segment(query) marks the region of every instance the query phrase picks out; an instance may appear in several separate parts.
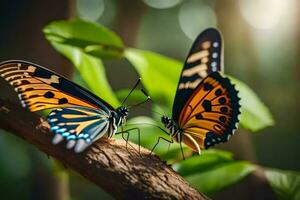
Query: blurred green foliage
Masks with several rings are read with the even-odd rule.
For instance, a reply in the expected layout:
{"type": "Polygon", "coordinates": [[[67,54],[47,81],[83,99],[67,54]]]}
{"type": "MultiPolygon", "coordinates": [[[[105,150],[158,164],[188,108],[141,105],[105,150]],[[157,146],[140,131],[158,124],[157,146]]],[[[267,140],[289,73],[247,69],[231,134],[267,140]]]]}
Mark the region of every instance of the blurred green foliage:
{"type": "Polygon", "coordinates": [[[241,180],[253,171],[255,170],[255,167],[246,161],[233,161],[219,166],[215,166],[212,168],[208,168],[202,172],[198,172],[196,169],[192,174],[187,176],[183,176],[187,181],[197,189],[202,192],[209,196],[211,196],[217,192],[236,183],[241,180]]]}
{"type": "Polygon", "coordinates": [[[241,99],[240,103],[241,105],[241,111],[240,122],[243,127],[248,129],[254,132],[262,129],[268,126],[272,126],[275,123],[271,114],[269,110],[264,104],[258,97],[251,88],[244,83],[236,79],[237,78],[230,77],[231,81],[235,84],[238,91],[239,91],[239,95],[241,99]]]}
{"type": "Polygon", "coordinates": [[[172,105],[176,90],[178,78],[181,71],[182,63],[175,60],[158,54],[153,52],[128,48],[125,52],[125,56],[134,67],[137,71],[142,79],[142,82],[154,101],[168,106],[169,110],[171,110],[172,105]]]}
{"type": "MultiPolygon", "coordinates": [[[[170,114],[178,80],[182,66],[181,62],[153,52],[125,47],[119,37],[114,33],[101,25],[77,19],[72,21],[65,21],[53,22],[44,29],[45,36],[55,49],[71,61],[78,70],[82,79],[91,90],[107,101],[115,106],[119,105],[116,96],[114,95],[106,77],[102,60],[125,58],[130,62],[142,79],[142,82],[144,86],[154,100],[153,111],[153,115],[157,114],[156,108],[163,108],[162,112],[170,114]]],[[[169,163],[173,163],[173,168],[196,188],[208,195],[212,195],[221,190],[241,180],[249,174],[255,169],[255,165],[245,161],[238,161],[234,160],[230,152],[218,150],[207,150],[202,152],[203,156],[190,156],[188,159],[181,161],[181,151],[178,144],[172,144],[170,148],[167,144],[160,144],[154,151],[169,163]]],[[[251,88],[244,83],[236,78],[230,77],[240,92],[242,109],[241,122],[242,126],[252,131],[256,131],[274,124],[274,120],[268,109],[257,96],[251,88]]],[[[168,137],[164,132],[159,129],[160,123],[156,121],[158,117],[139,116],[129,119],[125,128],[140,127],[142,135],[141,140],[141,145],[147,148],[152,148],[159,136],[168,137]]],[[[131,97],[131,101],[139,101],[145,98],[139,91],[135,91],[131,97]]],[[[117,95],[118,99],[123,99],[131,88],[118,90],[117,95]]],[[[130,133],[130,140],[136,143],[138,142],[137,134],[130,133]]],[[[189,155],[193,155],[190,149],[183,147],[184,154],[189,155]]],[[[276,188],[281,183],[274,183],[274,178],[269,178],[272,186],[276,188]]],[[[277,172],[282,176],[287,176],[283,173],[277,172]]],[[[268,177],[273,177],[270,172],[268,177]]]]}
{"type": "Polygon", "coordinates": [[[104,98],[114,106],[118,106],[119,103],[112,90],[107,80],[103,64],[100,58],[109,58],[120,57],[122,54],[123,43],[114,33],[102,26],[96,24],[92,24],[79,20],[75,20],[70,22],[63,21],[53,22],[44,28],[44,34],[48,41],[50,41],[54,48],[63,55],[70,60],[77,69],[85,82],[94,93],[104,98]]]}
{"type": "Polygon", "coordinates": [[[297,200],[300,199],[300,173],[298,172],[281,170],[273,169],[266,169],[266,176],[270,184],[277,196],[279,200],[288,200],[293,199],[297,200]]]}

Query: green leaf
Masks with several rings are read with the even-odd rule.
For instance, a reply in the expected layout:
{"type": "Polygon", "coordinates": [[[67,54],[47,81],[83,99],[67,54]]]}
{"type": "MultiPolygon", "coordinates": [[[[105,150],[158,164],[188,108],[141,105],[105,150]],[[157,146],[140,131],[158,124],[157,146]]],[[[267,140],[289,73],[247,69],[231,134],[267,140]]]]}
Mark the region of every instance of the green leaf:
{"type": "Polygon", "coordinates": [[[241,98],[241,113],[240,122],[243,127],[248,129],[252,131],[257,131],[262,129],[266,127],[274,125],[274,121],[272,116],[269,110],[259,98],[251,88],[250,88],[244,83],[232,77],[230,77],[231,81],[236,85],[236,89],[239,91],[239,95],[241,98]]]}
{"type": "Polygon", "coordinates": [[[217,192],[238,182],[244,178],[252,172],[255,168],[255,166],[245,161],[233,161],[235,162],[230,162],[219,166],[200,173],[195,172],[193,175],[185,176],[184,178],[193,186],[198,190],[204,193],[209,196],[210,196],[217,192]]]}
{"type": "Polygon", "coordinates": [[[277,196],[279,200],[281,200],[300,199],[300,173],[298,172],[287,171],[271,169],[266,169],[265,172],[267,178],[273,190],[277,196]]]}
{"type": "Polygon", "coordinates": [[[135,68],[141,77],[142,78],[142,82],[145,87],[154,101],[158,103],[165,104],[171,109],[175,95],[176,90],[179,77],[182,67],[182,63],[170,58],[149,51],[145,51],[130,48],[125,50],[125,56],[128,60],[135,68]]]}
{"type": "Polygon", "coordinates": [[[209,149],[211,150],[206,150],[202,151],[201,156],[197,155],[177,163],[172,166],[175,171],[177,171],[180,175],[185,176],[191,175],[197,173],[204,172],[208,170],[210,170],[220,165],[230,161],[233,161],[232,157],[232,153],[225,151],[213,149],[209,149]]]}
{"type": "Polygon", "coordinates": [[[105,74],[105,70],[101,60],[93,56],[87,54],[81,51],[81,49],[67,45],[58,43],[56,42],[50,41],[53,47],[72,62],[79,72],[82,78],[87,84],[90,89],[97,95],[115,107],[120,105],[119,101],[118,101],[113,92],[108,82],[105,74]]]}
{"type": "Polygon", "coordinates": [[[101,25],[94,23],[77,19],[70,21],[56,21],[51,23],[44,28],[44,33],[47,39],[50,41],[76,47],[80,49],[84,53],[96,56],[100,58],[117,58],[123,56],[123,51],[124,45],[120,38],[113,32],[101,25]]]}

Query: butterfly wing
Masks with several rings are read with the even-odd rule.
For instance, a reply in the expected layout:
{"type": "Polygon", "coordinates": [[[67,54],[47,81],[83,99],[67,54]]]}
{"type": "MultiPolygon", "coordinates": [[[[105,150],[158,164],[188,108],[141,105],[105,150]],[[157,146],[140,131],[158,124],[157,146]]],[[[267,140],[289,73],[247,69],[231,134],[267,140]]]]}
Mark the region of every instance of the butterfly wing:
{"type": "Polygon", "coordinates": [[[0,76],[10,83],[15,89],[23,106],[27,108],[31,111],[37,111],[52,108],[75,106],[82,106],[92,108],[96,108],[104,110],[107,112],[114,109],[110,105],[95,95],[80,86],[53,72],[36,64],[24,61],[7,61],[0,64],[0,76]]]}
{"type": "Polygon", "coordinates": [[[223,71],[223,49],[222,38],[220,33],[217,29],[211,28],[205,30],[198,36],[193,44],[191,49],[186,59],[178,86],[175,98],[173,105],[173,114],[172,118],[176,121],[178,121],[178,118],[186,102],[192,94],[194,90],[205,77],[212,72],[217,71],[223,71]]]}
{"type": "Polygon", "coordinates": [[[53,140],[54,145],[61,142],[64,138],[68,140],[67,148],[71,148],[75,145],[75,152],[79,153],[87,147],[94,141],[103,136],[108,131],[109,127],[109,114],[102,110],[97,110],[92,108],[84,107],[71,107],[59,108],[52,111],[48,116],[48,121],[51,127],[51,131],[56,134],[53,140]]]}
{"type": "Polygon", "coordinates": [[[240,107],[238,93],[230,82],[228,78],[223,77],[219,72],[213,72],[204,79],[195,89],[193,93],[186,103],[178,119],[179,126],[183,129],[182,140],[185,144],[189,146],[195,151],[200,153],[200,149],[207,148],[217,143],[227,141],[237,127],[239,111],[240,107]]]}

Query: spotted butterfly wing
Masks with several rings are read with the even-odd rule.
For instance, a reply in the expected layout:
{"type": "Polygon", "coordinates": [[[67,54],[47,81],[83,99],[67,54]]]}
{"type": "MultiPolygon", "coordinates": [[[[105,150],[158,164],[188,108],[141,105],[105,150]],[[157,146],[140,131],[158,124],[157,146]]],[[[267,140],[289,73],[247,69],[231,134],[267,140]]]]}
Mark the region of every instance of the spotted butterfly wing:
{"type": "Polygon", "coordinates": [[[99,108],[108,111],[108,109],[113,110],[111,106],[103,100],[80,86],[53,72],[41,66],[25,61],[7,61],[0,64],[0,76],[10,83],[15,89],[23,106],[33,112],[52,108],[72,106],[83,106],[93,108],[99,108]]]}
{"type": "Polygon", "coordinates": [[[48,115],[48,120],[50,124],[52,132],[57,133],[53,140],[53,143],[56,144],[65,138],[69,141],[66,147],[69,149],[74,147],[75,152],[80,152],[90,145],[92,141],[94,141],[102,137],[106,133],[112,133],[112,131],[108,131],[111,127],[111,123],[109,123],[109,114],[102,110],[85,107],[75,106],[77,107],[67,107],[55,109],[48,115]]]}
{"type": "MultiPolygon", "coordinates": [[[[49,122],[51,126],[51,130],[58,135],[55,136],[53,143],[58,143],[64,138],[74,141],[69,143],[69,148],[75,145],[74,140],[84,139],[88,145],[91,141],[98,138],[105,133],[106,128],[108,125],[108,115],[115,109],[103,100],[80,86],[49,70],[36,64],[25,61],[8,61],[0,63],[0,76],[10,83],[15,89],[23,106],[33,112],[47,109],[60,108],[51,112],[48,117],[49,122]],[[92,132],[96,130],[100,132],[92,132]]],[[[83,144],[77,146],[78,150],[82,149],[83,145],[87,146],[81,142],[83,144]]]]}
{"type": "Polygon", "coordinates": [[[179,117],[178,125],[183,129],[182,141],[196,151],[200,153],[200,149],[205,149],[217,143],[226,142],[233,133],[233,132],[237,127],[239,111],[240,106],[239,101],[238,92],[230,82],[228,78],[223,77],[219,72],[213,72],[206,77],[195,89],[193,93],[186,103],[179,117]]]}
{"type": "Polygon", "coordinates": [[[182,130],[181,141],[198,153],[203,149],[207,148],[217,143],[227,141],[230,136],[236,128],[238,121],[239,109],[240,107],[238,93],[230,82],[228,78],[223,77],[220,72],[224,71],[223,62],[223,44],[220,32],[213,27],[202,32],[196,39],[187,57],[182,71],[173,105],[173,113],[172,118],[182,130]]]}
{"type": "Polygon", "coordinates": [[[177,121],[180,114],[186,101],[187,101],[194,91],[194,90],[205,77],[212,72],[217,71],[223,71],[223,49],[222,38],[220,33],[217,29],[211,28],[205,30],[198,36],[193,44],[191,49],[187,57],[182,71],[173,105],[173,114],[172,118],[177,121]]]}

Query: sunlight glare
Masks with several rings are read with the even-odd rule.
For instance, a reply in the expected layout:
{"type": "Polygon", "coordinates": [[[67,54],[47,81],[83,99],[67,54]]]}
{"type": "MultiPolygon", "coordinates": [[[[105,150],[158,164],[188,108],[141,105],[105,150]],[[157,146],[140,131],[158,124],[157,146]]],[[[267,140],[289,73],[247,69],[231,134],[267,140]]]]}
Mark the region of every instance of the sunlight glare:
{"type": "Polygon", "coordinates": [[[278,23],[279,22],[281,17],[287,9],[286,6],[287,5],[285,0],[250,0],[252,1],[246,0],[239,0],[239,4],[242,16],[243,16],[248,23],[252,26],[257,29],[271,29],[275,27],[278,23]]]}

